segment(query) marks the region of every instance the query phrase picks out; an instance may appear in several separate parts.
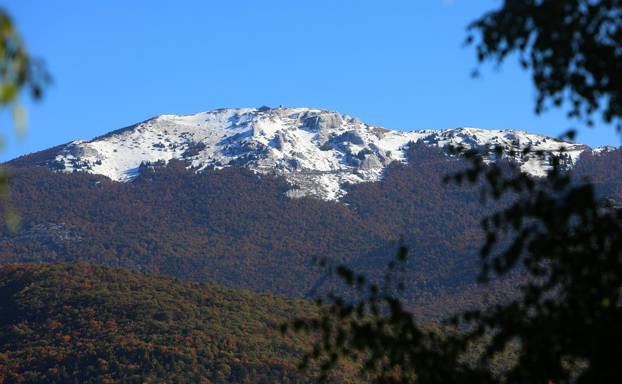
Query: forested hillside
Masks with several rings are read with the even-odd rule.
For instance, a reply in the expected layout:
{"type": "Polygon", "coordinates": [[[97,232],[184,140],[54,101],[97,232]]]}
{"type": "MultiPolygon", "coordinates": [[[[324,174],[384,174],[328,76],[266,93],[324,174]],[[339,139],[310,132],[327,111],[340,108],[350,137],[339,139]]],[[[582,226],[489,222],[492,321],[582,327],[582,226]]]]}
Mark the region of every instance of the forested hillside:
{"type": "MultiPolygon", "coordinates": [[[[308,315],[314,310],[308,303],[224,288],[213,284],[184,283],[177,280],[80,263],[41,266],[27,265],[8,265],[0,268],[0,383],[162,383],[298,383],[310,381],[309,377],[298,373],[295,368],[300,355],[309,341],[298,336],[282,336],[279,329],[281,323],[295,316],[308,315]]],[[[349,381],[342,376],[335,376],[340,381],[349,381]]]]}
{"type": "MultiPolygon", "coordinates": [[[[408,164],[395,163],[389,166],[381,182],[353,185],[341,202],[330,202],[312,198],[290,199],[283,194],[289,188],[282,179],[252,173],[239,167],[196,174],[183,163],[174,161],[165,167],[144,167],[139,177],[131,183],[120,183],[86,173],[58,174],[36,165],[36,154],[30,162],[23,158],[12,164],[11,197],[22,218],[21,229],[15,233],[5,231],[0,242],[0,262],[51,262],[83,260],[110,266],[160,273],[192,281],[212,281],[235,287],[293,297],[313,296],[331,286],[331,282],[313,262],[316,257],[344,263],[377,278],[381,276],[400,239],[409,246],[411,255],[406,270],[406,279],[409,283],[406,299],[423,316],[433,318],[479,301],[483,292],[474,282],[478,267],[478,253],[481,240],[479,221],[486,209],[481,204],[477,186],[442,184],[443,177],[464,167],[462,160],[447,157],[443,151],[421,145],[410,149],[408,164]]],[[[589,175],[606,195],[619,199],[621,182],[620,150],[596,155],[583,155],[575,169],[580,177],[589,175]]],[[[487,293],[502,297],[513,285],[509,279],[487,293]]]]}

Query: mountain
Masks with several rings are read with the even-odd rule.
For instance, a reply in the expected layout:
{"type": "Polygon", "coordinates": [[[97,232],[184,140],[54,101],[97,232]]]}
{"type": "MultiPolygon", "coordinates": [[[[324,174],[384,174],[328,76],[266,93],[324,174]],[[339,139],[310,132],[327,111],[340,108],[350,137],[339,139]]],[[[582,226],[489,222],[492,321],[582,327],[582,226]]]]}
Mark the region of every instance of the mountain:
{"type": "MultiPolygon", "coordinates": [[[[46,266],[10,265],[0,268],[0,383],[159,383],[164,382],[175,383],[297,383],[312,382],[311,378],[297,371],[296,366],[310,342],[300,335],[286,337],[281,334],[279,325],[297,316],[308,316],[316,309],[307,303],[228,289],[212,284],[192,284],[161,277],[77,263],[46,266]]],[[[348,378],[342,374],[338,382],[348,382],[348,378]]]]}
{"type": "Polygon", "coordinates": [[[590,147],[521,131],[490,131],[472,128],[462,128],[442,130],[394,131],[364,123],[356,118],[330,111],[306,108],[263,108],[222,109],[186,116],[162,115],[87,141],[74,141],[51,151],[43,161],[54,170],[66,172],[82,171],[106,176],[115,181],[130,181],[136,178],[142,166],[167,163],[173,159],[186,161],[188,165],[198,172],[232,166],[243,167],[257,173],[283,176],[291,186],[286,192],[289,197],[313,196],[328,200],[338,200],[346,194],[347,185],[380,180],[388,164],[405,161],[407,148],[414,143],[444,148],[450,145],[462,145],[470,148],[487,150],[497,145],[519,152],[528,146],[537,151],[544,151],[547,155],[544,159],[517,154],[513,159],[521,164],[521,169],[536,176],[543,176],[548,168],[548,155],[564,150],[570,164],[574,164],[581,153],[590,147]]]}
{"type": "MultiPolygon", "coordinates": [[[[436,319],[455,310],[476,305],[482,298],[501,299],[512,290],[514,277],[487,288],[474,283],[479,267],[479,248],[483,240],[480,224],[481,217],[500,205],[481,206],[478,184],[461,186],[443,183],[444,176],[465,169],[463,158],[447,155],[446,143],[462,142],[476,148],[497,143],[518,147],[529,144],[552,150],[566,145],[572,174],[592,177],[601,193],[618,201],[622,200],[622,150],[609,148],[591,151],[588,147],[519,132],[473,130],[429,131],[414,142],[415,133],[386,132],[381,140],[371,127],[342,116],[339,130],[326,130],[326,151],[342,170],[339,177],[368,175],[346,161],[348,154],[363,146],[373,150],[390,137],[400,137],[400,160],[383,165],[374,182],[341,183],[337,192],[330,194],[312,182],[328,177],[304,172],[304,168],[258,168],[263,161],[279,162],[278,153],[304,160],[304,153],[314,154],[323,128],[313,131],[309,122],[288,128],[276,127],[291,137],[306,133],[307,137],[276,149],[267,138],[269,129],[257,129],[267,117],[284,122],[282,115],[315,115],[318,127],[331,112],[265,108],[254,110],[225,110],[185,117],[162,117],[82,143],[64,145],[13,160],[7,166],[11,175],[11,202],[21,216],[20,230],[14,233],[5,228],[0,235],[0,264],[20,262],[43,263],[86,261],[97,264],[172,276],[189,281],[208,281],[232,287],[289,297],[311,297],[341,287],[313,261],[324,258],[336,263],[342,263],[380,280],[400,241],[411,250],[404,273],[408,286],[404,300],[421,318],[436,319]],[[201,148],[187,154],[189,143],[201,141],[191,137],[205,131],[169,121],[207,119],[222,119],[222,135],[231,134],[229,142],[201,148]],[[159,134],[181,138],[175,151],[137,140],[159,134]],[[118,182],[96,171],[100,166],[119,171],[126,182],[118,182]],[[363,144],[350,136],[343,142],[341,135],[353,131],[348,124],[359,124],[363,144]],[[202,167],[199,159],[206,163],[226,152],[231,160],[202,167]],[[141,154],[154,153],[148,165],[138,158],[123,164],[133,154],[141,154]],[[237,131],[228,124],[246,114],[250,117],[237,131]],[[316,194],[292,193],[293,187],[316,194]],[[172,156],[165,161],[156,161],[163,153],[172,156]],[[294,146],[308,151],[293,151],[294,146]]],[[[525,170],[538,163],[542,172],[548,164],[515,157],[525,170]]]]}
{"type": "MultiPolygon", "coordinates": [[[[537,181],[546,171],[551,155],[563,149],[567,170],[576,179],[591,178],[601,196],[622,204],[622,149],[589,147],[516,131],[487,131],[470,128],[440,131],[391,132],[332,112],[307,109],[259,109],[218,110],[190,116],[161,116],[86,142],[77,141],[18,158],[4,165],[10,176],[10,202],[21,218],[17,231],[0,228],[0,383],[211,382],[305,383],[313,379],[294,368],[309,340],[301,335],[282,336],[277,329],[283,321],[318,310],[303,298],[315,298],[333,290],[347,296],[352,293],[313,261],[322,260],[346,265],[380,283],[400,243],[409,247],[408,261],[396,272],[405,283],[404,302],[420,321],[435,322],[456,311],[510,298],[522,276],[517,273],[484,286],[475,283],[479,268],[479,249],[484,239],[479,220],[512,199],[482,205],[478,183],[461,185],[444,182],[445,176],[466,169],[464,158],[449,154],[448,144],[461,144],[483,152],[488,162],[496,160],[490,147],[498,145],[519,151],[507,161],[516,162],[537,181]],[[543,158],[528,158],[519,152],[528,145],[545,152],[543,158]]],[[[333,380],[352,383],[352,365],[345,365],[333,380]]],[[[5,217],[7,205],[0,204],[0,217],[5,217]]]]}

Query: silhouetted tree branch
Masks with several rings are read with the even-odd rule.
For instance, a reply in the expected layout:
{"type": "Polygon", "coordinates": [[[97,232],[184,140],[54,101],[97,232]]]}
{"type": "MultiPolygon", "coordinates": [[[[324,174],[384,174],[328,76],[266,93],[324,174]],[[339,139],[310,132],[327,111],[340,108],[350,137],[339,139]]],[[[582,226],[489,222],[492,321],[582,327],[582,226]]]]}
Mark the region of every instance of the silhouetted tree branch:
{"type": "MultiPolygon", "coordinates": [[[[517,166],[503,162],[487,164],[479,152],[455,148],[453,154],[467,157],[472,165],[468,170],[449,176],[447,181],[481,183],[483,201],[503,201],[509,204],[481,221],[487,239],[481,247],[482,266],[480,281],[485,282],[517,271],[523,275],[517,295],[509,301],[458,314],[449,321],[455,328],[438,333],[418,324],[412,313],[404,309],[398,296],[380,294],[383,290],[343,266],[335,269],[346,284],[357,287],[362,294],[358,300],[347,300],[338,296],[330,296],[321,318],[294,322],[294,328],[320,333],[320,340],[307,358],[321,361],[323,370],[330,371],[339,359],[351,359],[360,362],[362,372],[375,382],[466,383],[494,382],[521,383],[612,383],[620,380],[622,348],[622,211],[608,200],[598,197],[589,181],[573,178],[560,159],[526,149],[523,154],[551,162],[547,177],[537,179],[522,173],[517,166]],[[517,358],[497,373],[490,372],[493,362],[509,349],[517,350],[517,358]],[[469,354],[473,345],[484,346],[482,354],[469,354]]],[[[467,43],[476,45],[479,62],[494,61],[501,65],[512,53],[517,53],[522,66],[531,71],[538,94],[535,111],[540,114],[549,104],[560,107],[569,102],[569,117],[580,119],[592,126],[596,113],[619,130],[622,111],[622,0],[506,0],[498,10],[488,13],[470,25],[467,43]]],[[[498,159],[504,157],[503,149],[494,147],[498,159]]]]}
{"type": "Polygon", "coordinates": [[[505,0],[499,9],[487,13],[469,26],[468,44],[475,44],[479,62],[491,61],[501,65],[511,54],[517,54],[520,64],[530,71],[537,91],[536,112],[540,113],[549,105],[560,107],[567,101],[569,117],[582,119],[592,126],[594,114],[600,113],[606,122],[614,123],[617,129],[621,130],[622,106],[622,78],[618,75],[622,70],[622,0],[505,0]]]}

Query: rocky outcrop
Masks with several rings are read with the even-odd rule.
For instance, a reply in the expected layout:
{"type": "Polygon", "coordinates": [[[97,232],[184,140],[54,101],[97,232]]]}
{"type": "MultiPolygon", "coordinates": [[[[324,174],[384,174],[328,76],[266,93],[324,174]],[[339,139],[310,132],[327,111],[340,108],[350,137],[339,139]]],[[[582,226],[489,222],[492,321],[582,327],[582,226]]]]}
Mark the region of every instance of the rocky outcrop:
{"type": "MultiPolygon", "coordinates": [[[[232,166],[244,167],[259,173],[270,173],[284,176],[294,187],[287,195],[291,197],[312,196],[331,200],[338,199],[346,193],[346,184],[375,181],[382,177],[384,168],[393,161],[406,161],[406,149],[415,142],[444,148],[449,145],[460,145],[478,149],[484,152],[497,145],[518,150],[529,146],[547,154],[542,160],[517,155],[513,160],[520,164],[523,170],[535,176],[543,176],[549,166],[550,156],[564,150],[567,164],[571,166],[580,154],[589,147],[520,131],[491,131],[472,128],[461,128],[446,130],[394,131],[363,123],[358,119],[331,111],[306,108],[263,108],[224,109],[184,116],[163,115],[88,141],[76,141],[59,148],[47,164],[56,171],[67,172],[81,171],[104,175],[116,181],[131,181],[140,171],[140,164],[165,163],[174,159],[182,159],[199,172],[205,169],[232,166]]],[[[491,154],[487,161],[495,160],[491,154]]]]}

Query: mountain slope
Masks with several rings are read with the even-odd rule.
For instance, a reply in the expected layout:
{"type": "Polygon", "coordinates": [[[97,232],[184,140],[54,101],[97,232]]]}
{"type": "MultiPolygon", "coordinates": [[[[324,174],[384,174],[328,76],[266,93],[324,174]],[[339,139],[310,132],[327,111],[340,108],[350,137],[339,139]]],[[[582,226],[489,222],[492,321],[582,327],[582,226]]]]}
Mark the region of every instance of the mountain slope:
{"type": "Polygon", "coordinates": [[[482,239],[478,223],[483,212],[476,186],[442,185],[443,176],[465,166],[460,159],[447,157],[441,150],[422,145],[408,151],[409,163],[391,163],[380,182],[354,184],[340,203],[311,198],[289,199],[283,193],[290,187],[283,178],[257,175],[243,168],[232,167],[198,173],[186,169],[184,163],[175,160],[165,167],[145,168],[132,183],[118,183],[101,176],[80,172],[68,174],[51,172],[44,167],[13,168],[11,179],[12,201],[22,217],[21,230],[14,234],[5,230],[0,240],[0,263],[21,262],[47,263],[82,260],[118,267],[160,273],[190,280],[218,282],[233,287],[294,297],[304,297],[331,287],[331,280],[324,281],[324,271],[313,263],[313,259],[324,258],[368,270],[371,277],[381,277],[400,237],[411,249],[413,257],[408,266],[408,277],[415,293],[407,299],[432,318],[477,299],[469,297],[478,266],[477,250],[482,239]]]}
{"type": "MultiPolygon", "coordinates": [[[[127,181],[135,179],[143,164],[164,164],[173,159],[182,159],[198,171],[234,166],[241,166],[258,173],[282,175],[292,186],[286,193],[291,197],[310,195],[329,200],[340,199],[346,192],[346,185],[379,180],[387,166],[393,161],[404,162],[409,144],[420,142],[430,146],[445,147],[458,144],[477,149],[488,149],[495,145],[520,150],[528,146],[550,154],[565,149],[571,165],[589,146],[563,142],[549,137],[518,131],[492,131],[470,128],[401,132],[363,123],[355,118],[330,111],[305,108],[269,108],[256,108],[223,109],[186,116],[162,115],[88,141],[74,141],[55,150],[43,161],[53,169],[66,172],[81,171],[103,175],[117,181],[127,181]]],[[[537,176],[543,176],[548,166],[548,160],[518,155],[513,159],[519,162],[523,170],[537,176]]]]}
{"type": "MultiPolygon", "coordinates": [[[[140,165],[131,182],[117,182],[93,172],[52,172],[47,166],[65,146],[17,159],[10,164],[12,202],[22,216],[21,228],[16,234],[3,229],[0,239],[0,264],[15,262],[51,263],[81,260],[111,266],[163,274],[193,281],[212,281],[232,287],[292,297],[309,297],[335,287],[321,268],[313,263],[313,259],[324,258],[366,271],[371,278],[380,278],[400,239],[412,250],[405,275],[410,287],[405,300],[425,318],[437,318],[454,310],[478,304],[481,290],[474,282],[479,266],[478,250],[483,240],[479,224],[483,215],[496,206],[481,206],[478,185],[457,186],[443,183],[444,176],[462,169],[466,166],[460,157],[447,156],[442,143],[420,140],[403,148],[404,161],[394,161],[384,167],[379,181],[338,186],[345,194],[337,201],[304,197],[295,200],[287,197],[292,188],[291,174],[261,174],[251,167],[259,160],[200,171],[188,167],[191,159],[170,159],[167,164],[140,165]]],[[[622,189],[620,150],[582,151],[572,172],[597,179],[599,191],[619,201],[622,189]]],[[[94,140],[118,140],[124,134],[135,132],[135,126],[94,140]]],[[[477,140],[454,131],[455,137],[446,131],[447,140],[477,140]]],[[[512,283],[506,283],[507,287],[492,290],[491,296],[503,296],[512,283]]],[[[253,116],[263,116],[272,110],[252,110],[253,116]]],[[[543,145],[558,142],[542,137],[543,145]]],[[[483,140],[485,132],[475,137],[483,140]]]]}
{"type": "Polygon", "coordinates": [[[300,355],[308,342],[302,337],[282,336],[279,329],[281,323],[293,317],[312,313],[312,306],[302,301],[291,301],[229,289],[214,285],[183,283],[166,278],[83,264],[61,264],[50,266],[12,265],[0,267],[0,383],[111,383],[115,382],[136,383],[183,382],[208,383],[289,383],[308,382],[309,378],[297,372],[295,368],[300,355]]]}

